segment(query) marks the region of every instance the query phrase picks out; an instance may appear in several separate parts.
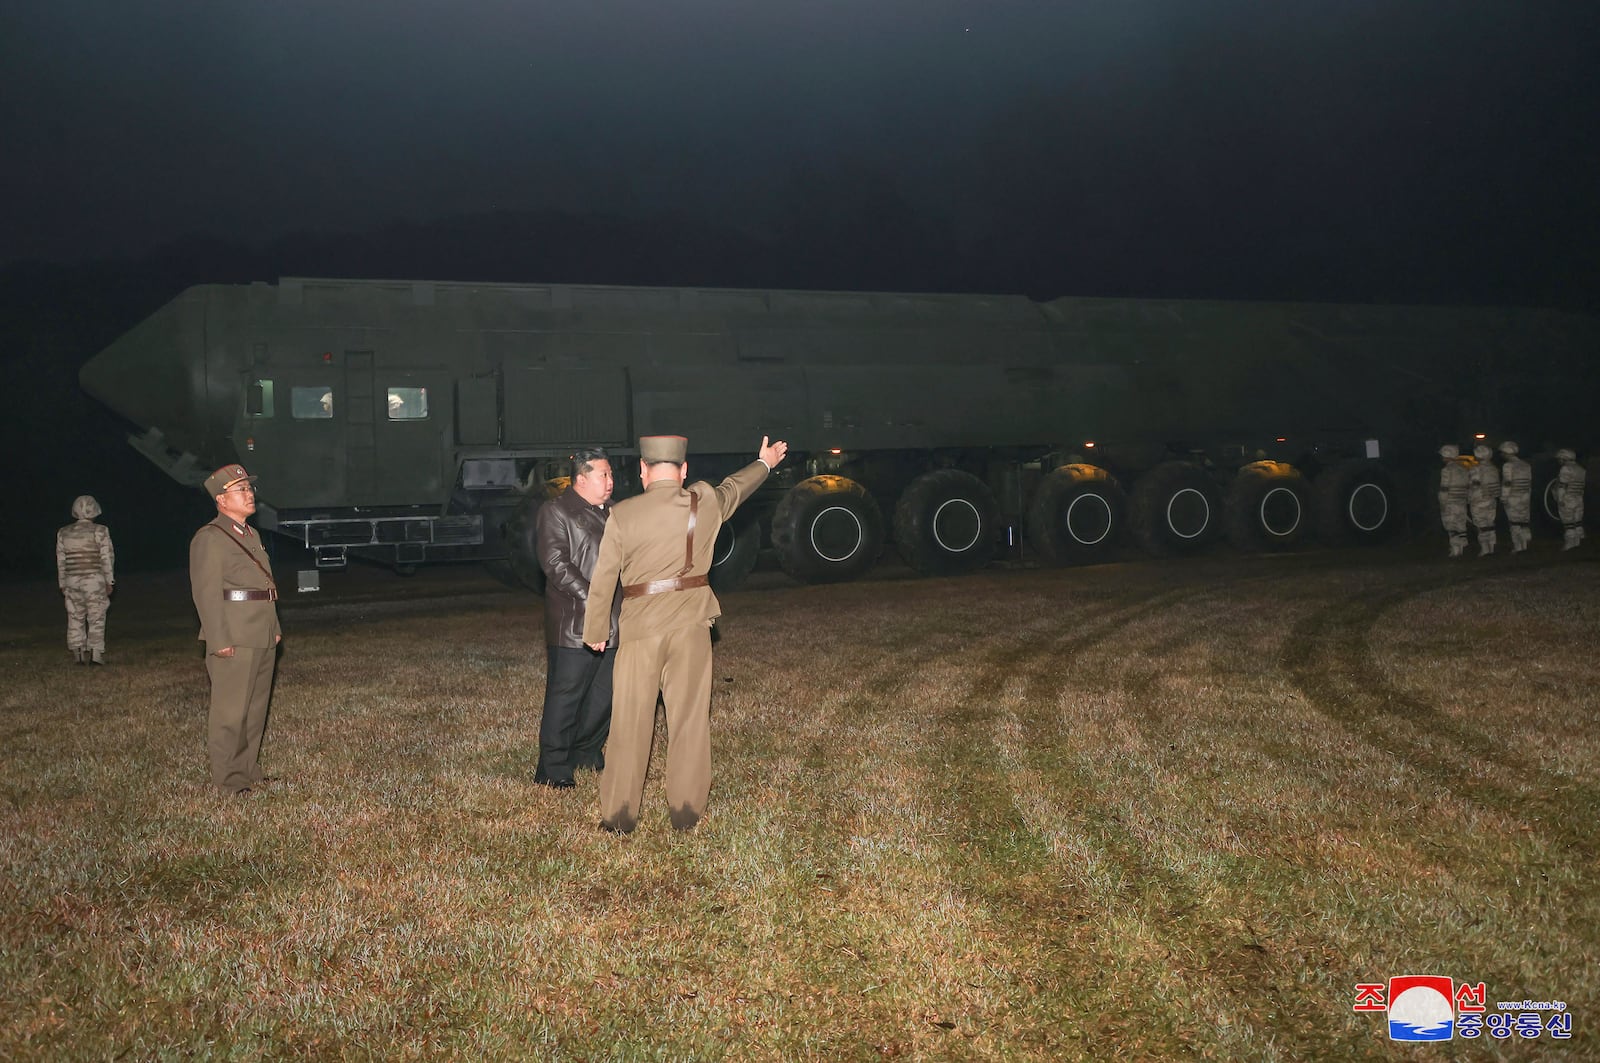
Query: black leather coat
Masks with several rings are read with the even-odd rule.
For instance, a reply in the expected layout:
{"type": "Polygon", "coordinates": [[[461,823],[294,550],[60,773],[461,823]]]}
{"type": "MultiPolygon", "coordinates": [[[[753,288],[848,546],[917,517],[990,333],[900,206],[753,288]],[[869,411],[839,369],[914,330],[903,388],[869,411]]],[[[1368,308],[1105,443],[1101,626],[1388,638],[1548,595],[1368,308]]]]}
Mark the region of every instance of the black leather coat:
{"type": "MultiPolygon", "coordinates": [[[[610,508],[590,505],[574,490],[569,489],[555,499],[541,506],[537,515],[537,548],[539,560],[547,580],[545,595],[545,624],[547,645],[582,649],[585,608],[589,594],[590,581],[610,508]]],[[[613,599],[609,640],[614,644],[617,639],[621,598],[619,594],[613,599]]]]}

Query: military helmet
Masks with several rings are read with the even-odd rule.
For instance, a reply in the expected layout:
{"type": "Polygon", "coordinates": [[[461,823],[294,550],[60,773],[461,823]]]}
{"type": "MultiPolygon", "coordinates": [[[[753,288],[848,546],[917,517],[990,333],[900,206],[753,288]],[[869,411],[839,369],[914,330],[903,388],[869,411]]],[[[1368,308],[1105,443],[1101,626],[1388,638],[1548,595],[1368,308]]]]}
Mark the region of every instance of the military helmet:
{"type": "Polygon", "coordinates": [[[1491,461],[1494,452],[1486,445],[1479,444],[1474,449],[1474,456],[1479,463],[1491,461]]]}
{"type": "Polygon", "coordinates": [[[89,494],[76,497],[71,507],[71,515],[76,519],[92,519],[101,515],[102,511],[101,507],[95,498],[89,494]]]}
{"type": "Polygon", "coordinates": [[[1510,457],[1516,456],[1519,452],[1518,443],[1508,440],[1501,443],[1498,448],[1501,454],[1510,457]]]}
{"type": "Polygon", "coordinates": [[[1576,454],[1571,448],[1562,448],[1556,452],[1556,459],[1563,462],[1576,461],[1576,454]]]}
{"type": "Polygon", "coordinates": [[[1460,453],[1458,447],[1453,444],[1444,444],[1439,449],[1439,455],[1446,460],[1458,458],[1460,453]]]}

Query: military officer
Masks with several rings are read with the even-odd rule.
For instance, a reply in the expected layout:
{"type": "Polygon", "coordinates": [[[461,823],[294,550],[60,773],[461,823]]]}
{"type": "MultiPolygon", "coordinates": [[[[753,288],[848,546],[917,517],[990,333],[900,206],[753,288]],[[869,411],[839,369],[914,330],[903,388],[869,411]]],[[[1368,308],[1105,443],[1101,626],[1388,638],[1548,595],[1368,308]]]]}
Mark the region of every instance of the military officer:
{"type": "Polygon", "coordinates": [[[75,499],[71,507],[74,523],[59,529],[56,541],[58,584],[64,596],[67,615],[67,646],[78,664],[104,665],[105,620],[114,583],[114,550],[108,529],[93,520],[103,512],[96,499],[88,494],[75,499]]]}
{"type": "Polygon", "coordinates": [[[1560,464],[1557,476],[1559,493],[1557,497],[1557,510],[1563,525],[1563,550],[1570,550],[1579,546],[1584,536],[1584,495],[1586,484],[1586,469],[1576,461],[1576,453],[1571,449],[1563,448],[1557,451],[1556,457],[1560,464]]]}
{"type": "Polygon", "coordinates": [[[1500,469],[1493,462],[1493,451],[1488,446],[1480,444],[1474,448],[1475,463],[1469,472],[1469,510],[1480,548],[1479,557],[1495,553],[1497,544],[1497,534],[1495,528],[1496,514],[1501,485],[1500,469]]]}
{"type": "Polygon", "coordinates": [[[611,727],[600,791],[602,828],[628,834],[638,824],[654,728],[655,704],[659,693],[666,707],[668,741],[664,788],[674,829],[691,830],[703,816],[710,788],[711,627],[721,608],[707,581],[719,526],[762,484],[787,453],[787,443],[763,440],[756,460],[713,487],[704,481],[685,486],[687,439],[679,436],[649,436],[640,439],[640,470],[644,493],[616,504],[603,536],[590,587],[582,637],[592,650],[602,652],[607,642],[611,602],[618,589],[623,597],[611,727]]]}
{"type": "Polygon", "coordinates": [[[1449,537],[1449,557],[1457,558],[1463,555],[1467,543],[1468,499],[1470,480],[1468,468],[1462,461],[1458,447],[1452,444],[1440,446],[1439,453],[1443,464],[1438,492],[1442,524],[1449,537]]]}
{"type": "Polygon", "coordinates": [[[1532,478],[1532,466],[1520,457],[1518,444],[1513,441],[1503,441],[1498,448],[1504,459],[1501,470],[1501,502],[1508,521],[1512,554],[1526,550],[1532,539],[1529,526],[1532,478]]]}
{"type": "Polygon", "coordinates": [[[226,794],[242,795],[270,780],[261,773],[259,755],[268,712],[276,655],[281,633],[274,603],[278,597],[269,559],[257,533],[246,523],[256,508],[253,484],[257,480],[240,465],[232,463],[217,470],[205,480],[205,491],[214,499],[218,517],[198,530],[190,543],[190,574],[193,600],[201,623],[199,638],[205,641],[211,691],[208,721],[208,749],[213,783],[226,794]]]}

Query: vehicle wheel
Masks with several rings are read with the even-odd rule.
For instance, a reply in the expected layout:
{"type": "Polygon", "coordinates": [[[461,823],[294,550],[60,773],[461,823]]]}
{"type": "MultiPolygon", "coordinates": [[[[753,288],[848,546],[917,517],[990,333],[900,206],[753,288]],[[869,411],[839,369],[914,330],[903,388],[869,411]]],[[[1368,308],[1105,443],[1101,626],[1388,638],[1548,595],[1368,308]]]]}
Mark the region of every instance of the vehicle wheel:
{"type": "Polygon", "coordinates": [[[956,469],[943,469],[919,476],[903,491],[895,507],[894,526],[896,548],[912,568],[923,575],[945,575],[975,570],[987,564],[993,557],[999,508],[988,486],[972,474],[956,469]]]}
{"type": "Polygon", "coordinates": [[[1374,544],[1388,537],[1396,525],[1399,514],[1394,480],[1384,467],[1371,460],[1353,459],[1328,469],[1321,473],[1311,486],[1319,539],[1328,544],[1374,544]]]}
{"type": "Polygon", "coordinates": [[[1540,454],[1531,459],[1532,473],[1530,508],[1531,523],[1536,528],[1548,533],[1560,534],[1563,527],[1558,506],[1560,462],[1552,455],[1540,454]]]}
{"type": "Polygon", "coordinates": [[[1225,506],[1227,535],[1233,546],[1244,551],[1276,550],[1290,547],[1303,536],[1307,522],[1307,499],[1303,476],[1288,463],[1259,461],[1241,468],[1228,493],[1225,506]]]}
{"type": "Polygon", "coordinates": [[[761,532],[760,521],[755,514],[746,515],[736,512],[733,519],[721,525],[713,550],[712,565],[709,572],[710,584],[715,592],[733,590],[743,583],[755,566],[760,548],[761,532]]]}
{"type": "Polygon", "coordinates": [[[877,504],[860,484],[838,475],[818,475],[796,484],[782,499],[773,515],[772,538],[785,572],[805,583],[837,582],[856,578],[870,568],[877,558],[883,539],[883,521],[877,504]]]}
{"type": "Polygon", "coordinates": [[[1221,523],[1221,493],[1215,481],[1203,468],[1191,462],[1173,461],[1156,466],[1138,480],[1132,494],[1129,517],[1133,533],[1146,551],[1157,556],[1172,556],[1193,553],[1214,540],[1221,523]]]}
{"type": "Polygon", "coordinates": [[[1028,538],[1045,563],[1056,565],[1079,564],[1102,559],[1116,543],[1126,511],[1126,498],[1119,484],[1105,470],[1087,464],[1069,464],[1056,469],[1047,476],[1036,492],[1028,514],[1028,538]]]}
{"type": "Polygon", "coordinates": [[[537,512],[546,500],[541,492],[525,497],[517,506],[510,519],[502,526],[507,552],[507,560],[518,581],[536,594],[544,594],[545,578],[537,553],[537,512]]]}
{"type": "Polygon", "coordinates": [[[489,559],[483,562],[484,569],[493,579],[505,586],[516,589],[525,589],[515,570],[508,559],[489,559]]]}

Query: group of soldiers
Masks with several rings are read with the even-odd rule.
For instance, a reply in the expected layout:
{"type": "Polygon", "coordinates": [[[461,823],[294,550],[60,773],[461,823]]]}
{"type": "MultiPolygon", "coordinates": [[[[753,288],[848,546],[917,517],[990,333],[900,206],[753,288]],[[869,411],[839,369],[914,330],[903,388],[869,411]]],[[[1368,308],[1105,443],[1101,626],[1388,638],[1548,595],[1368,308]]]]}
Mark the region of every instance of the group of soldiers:
{"type": "MultiPolygon", "coordinates": [[[[547,687],[534,781],[557,789],[574,789],[574,768],[600,771],[601,828],[626,835],[638,826],[659,698],[665,705],[668,727],[664,786],[674,829],[693,830],[705,812],[711,781],[709,710],[712,670],[710,630],[721,610],[708,578],[718,529],[784,459],[788,444],[763,437],[755,460],[717,484],[687,481],[687,440],[679,435],[640,438],[641,495],[610,506],[614,478],[605,451],[591,448],[574,456],[573,489],[539,510],[538,553],[546,578],[547,687]]],[[[254,476],[237,463],[218,468],[203,483],[217,517],[196,532],[190,543],[190,579],[210,683],[207,741],[213,784],[225,795],[246,796],[277,781],[260,764],[281,631],[276,612],[278,590],[267,553],[249,520],[256,510],[254,476]]],[[[58,567],[69,618],[68,643],[79,661],[104,662],[104,615],[113,571],[109,532],[93,521],[101,507],[86,495],[73,503],[74,522],[57,535],[58,567]]]]}
{"type": "MultiPolygon", "coordinates": [[[[1497,545],[1496,510],[1503,507],[1510,532],[1512,554],[1526,550],[1531,540],[1530,521],[1533,479],[1532,466],[1520,457],[1517,443],[1508,440],[1498,446],[1503,462],[1497,467],[1491,447],[1477,444],[1471,457],[1464,457],[1454,443],[1441,446],[1439,453],[1443,463],[1438,491],[1441,519],[1449,538],[1449,558],[1464,556],[1468,542],[1467,532],[1469,520],[1476,533],[1480,557],[1494,553],[1497,545]]],[[[1575,549],[1583,540],[1583,501],[1587,475],[1572,449],[1562,448],[1555,455],[1560,464],[1553,490],[1557,513],[1563,524],[1563,550],[1575,549]]]]}

